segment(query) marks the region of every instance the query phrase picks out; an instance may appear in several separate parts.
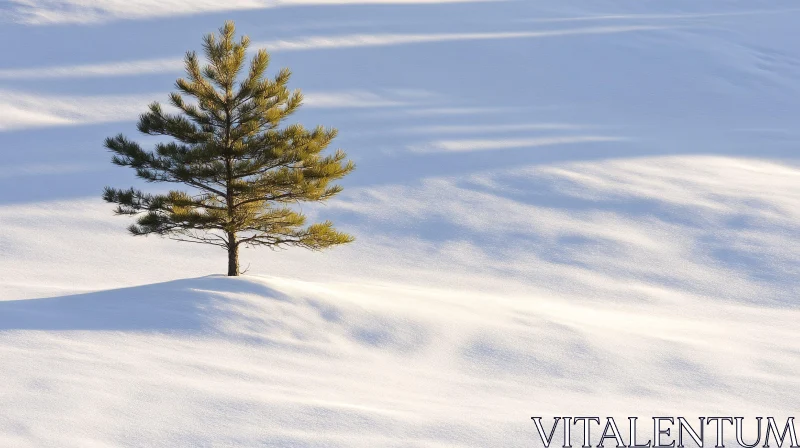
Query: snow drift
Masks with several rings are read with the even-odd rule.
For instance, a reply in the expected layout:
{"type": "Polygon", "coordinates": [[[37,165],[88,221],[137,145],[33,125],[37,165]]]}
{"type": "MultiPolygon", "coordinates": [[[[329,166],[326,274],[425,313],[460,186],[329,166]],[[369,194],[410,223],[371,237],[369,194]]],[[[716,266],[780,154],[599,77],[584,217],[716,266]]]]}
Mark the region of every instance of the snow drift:
{"type": "Polygon", "coordinates": [[[655,308],[646,304],[575,303],[551,297],[513,297],[445,290],[405,289],[400,285],[321,284],[276,278],[230,278],[215,276],[114,290],[51,298],[0,302],[0,352],[5,365],[0,393],[6,410],[0,428],[5,446],[149,446],[436,447],[531,447],[538,439],[529,418],[534,415],[569,415],[589,409],[602,415],[661,415],[670,411],[685,414],[764,410],[776,413],[793,411],[794,399],[784,391],[796,386],[794,367],[797,311],[733,305],[687,305],[655,308]]]}

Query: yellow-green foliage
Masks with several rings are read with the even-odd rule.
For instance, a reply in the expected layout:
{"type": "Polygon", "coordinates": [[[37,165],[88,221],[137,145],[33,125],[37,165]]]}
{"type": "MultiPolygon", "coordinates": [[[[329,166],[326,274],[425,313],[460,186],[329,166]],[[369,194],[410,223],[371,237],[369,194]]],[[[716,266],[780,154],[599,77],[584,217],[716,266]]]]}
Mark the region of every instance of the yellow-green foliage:
{"type": "Polygon", "coordinates": [[[139,144],[120,135],[106,140],[106,147],[114,153],[113,164],[135,168],[137,176],[147,181],[184,184],[193,192],[174,191],[161,195],[146,194],[138,190],[106,188],[103,196],[106,201],[118,204],[117,214],[139,215],[129,230],[135,235],[159,234],[179,240],[219,245],[238,257],[238,246],[301,246],[313,250],[353,241],[353,237],[335,230],[329,221],[305,226],[306,216],[287,207],[290,203],[327,200],[341,191],[341,187],[332,183],[351,172],[355,166],[340,149],[329,155],[322,154],[337,134],[335,129],[319,127],[309,131],[297,123],[279,129],[280,124],[302,104],[301,92],[288,90],[289,70],[283,69],[273,78],[264,77],[270,61],[268,53],[261,49],[253,56],[244,76],[248,38],[234,39],[235,30],[233,22],[226,22],[217,35],[209,34],[203,40],[207,63],[203,66],[194,52],[186,53],[186,78],[177,79],[177,92],[170,94],[170,102],[180,113],[166,113],[158,103],[151,104],[148,111],[140,116],[138,129],[145,134],[170,137],[173,141],[156,144],[152,150],[143,150],[139,144]]]}

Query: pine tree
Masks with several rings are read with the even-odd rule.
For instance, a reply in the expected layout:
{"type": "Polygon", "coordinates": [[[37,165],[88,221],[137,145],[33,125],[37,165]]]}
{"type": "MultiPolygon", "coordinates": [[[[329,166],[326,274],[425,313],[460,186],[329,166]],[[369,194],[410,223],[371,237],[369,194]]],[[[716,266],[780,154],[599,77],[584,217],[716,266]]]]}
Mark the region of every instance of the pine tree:
{"type": "Polygon", "coordinates": [[[106,187],[103,196],[105,201],[118,204],[115,214],[138,216],[128,230],[135,236],[154,234],[181,241],[217,245],[228,250],[228,276],[239,275],[239,248],[262,246],[273,248],[296,246],[317,250],[353,241],[353,237],[335,230],[330,220],[305,227],[306,216],[287,207],[291,203],[328,200],[341,191],[341,186],[331,184],[351,172],[355,166],[340,149],[329,155],[321,155],[337,134],[335,129],[319,127],[311,131],[296,123],[279,129],[281,122],[298,109],[303,98],[299,90],[290,92],[286,86],[290,77],[290,71],[284,68],[272,79],[264,77],[269,61],[269,54],[261,49],[252,57],[246,76],[239,80],[244,69],[249,39],[245,36],[236,43],[234,23],[227,21],[217,34],[205,35],[203,48],[208,63],[201,67],[195,52],[187,52],[185,59],[187,78],[176,81],[178,92],[170,94],[170,102],[178,113],[166,113],[158,103],[151,104],[148,111],[140,116],[137,129],[146,135],[170,137],[169,141],[155,144],[153,150],[146,151],[137,143],[121,135],[106,139],[105,146],[114,153],[112,163],[135,169],[137,176],[145,181],[183,184],[191,191],[170,191],[165,194],[151,194],[135,189],[120,190],[106,187]]]}

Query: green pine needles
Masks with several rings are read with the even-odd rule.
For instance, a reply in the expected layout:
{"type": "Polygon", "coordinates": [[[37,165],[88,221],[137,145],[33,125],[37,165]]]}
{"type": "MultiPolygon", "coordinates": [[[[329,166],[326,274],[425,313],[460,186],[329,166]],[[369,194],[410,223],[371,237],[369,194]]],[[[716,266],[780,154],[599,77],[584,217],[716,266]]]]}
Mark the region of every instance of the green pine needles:
{"type": "Polygon", "coordinates": [[[182,241],[215,245],[225,248],[229,255],[228,276],[239,275],[239,248],[263,246],[274,248],[297,246],[317,250],[354,241],[352,236],[336,231],[329,221],[306,226],[306,217],[287,205],[304,201],[323,202],[343,190],[332,183],[350,173],[355,166],[341,149],[330,155],[322,154],[337,134],[337,130],[318,127],[311,131],[295,123],[279,129],[280,123],[299,108],[303,98],[300,92],[286,89],[291,73],[284,68],[272,80],[264,77],[269,61],[269,53],[260,49],[252,58],[245,78],[238,80],[244,68],[249,40],[245,35],[239,42],[234,41],[235,26],[227,21],[218,35],[210,34],[204,37],[204,50],[208,64],[201,66],[195,52],[188,52],[185,61],[188,79],[177,79],[176,86],[179,92],[170,94],[170,103],[178,110],[177,114],[166,113],[158,103],[151,104],[148,111],[140,116],[137,130],[148,135],[170,137],[173,141],[157,144],[149,151],[122,135],[106,139],[105,146],[114,153],[113,164],[134,168],[137,176],[145,181],[185,184],[192,192],[176,191],[155,195],[132,189],[122,190],[106,187],[103,196],[105,201],[118,204],[115,214],[137,216],[136,223],[128,228],[133,235],[159,235],[182,241]]]}

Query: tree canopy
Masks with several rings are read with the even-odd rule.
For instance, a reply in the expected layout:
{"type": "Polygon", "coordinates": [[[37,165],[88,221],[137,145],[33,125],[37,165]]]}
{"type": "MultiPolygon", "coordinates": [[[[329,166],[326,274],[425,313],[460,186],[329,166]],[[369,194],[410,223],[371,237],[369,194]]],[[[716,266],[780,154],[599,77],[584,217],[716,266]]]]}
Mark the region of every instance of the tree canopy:
{"type": "Polygon", "coordinates": [[[177,112],[170,113],[156,102],[139,118],[138,130],[146,135],[167,137],[148,151],[122,134],[106,139],[105,146],[113,153],[112,162],[117,165],[131,167],[144,181],[183,184],[188,190],[175,190],[162,194],[150,194],[134,188],[120,189],[106,187],[102,198],[117,205],[116,214],[138,216],[128,231],[137,236],[155,234],[181,241],[217,245],[229,251],[228,275],[239,275],[239,247],[267,246],[273,248],[296,246],[317,250],[353,241],[353,236],[335,230],[330,220],[307,225],[305,215],[290,208],[294,203],[326,201],[343,190],[333,182],[351,173],[355,166],[341,149],[325,156],[324,151],[337,135],[336,129],[319,126],[310,131],[299,124],[279,125],[301,106],[303,97],[299,90],[289,91],[290,70],[282,69],[272,78],[265,77],[270,57],[263,48],[255,53],[246,67],[249,39],[245,36],[236,42],[234,22],[226,22],[218,34],[205,35],[203,46],[207,64],[202,65],[194,51],[185,56],[186,77],[176,80],[176,91],[168,99],[177,112]]]}

